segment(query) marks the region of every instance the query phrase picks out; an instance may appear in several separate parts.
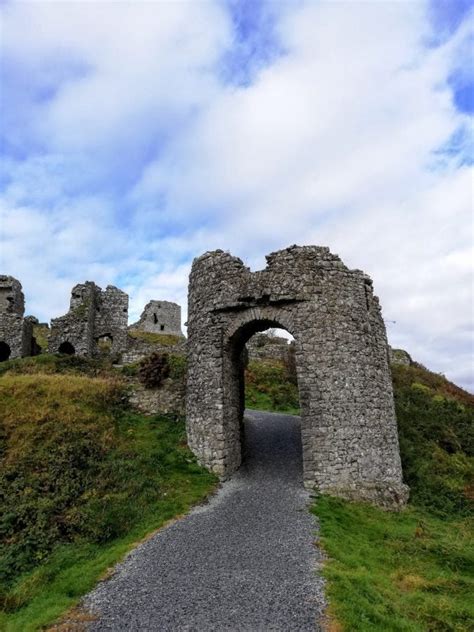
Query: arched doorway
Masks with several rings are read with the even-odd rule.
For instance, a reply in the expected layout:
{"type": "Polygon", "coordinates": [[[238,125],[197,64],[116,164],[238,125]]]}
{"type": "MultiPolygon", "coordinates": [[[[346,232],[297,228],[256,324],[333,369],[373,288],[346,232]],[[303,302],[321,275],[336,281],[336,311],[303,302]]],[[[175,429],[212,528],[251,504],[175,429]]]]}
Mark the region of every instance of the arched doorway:
{"type": "Polygon", "coordinates": [[[284,328],[294,336],[300,399],[304,481],[306,487],[345,497],[369,500],[387,506],[403,504],[407,497],[407,487],[403,485],[385,328],[378,300],[373,293],[372,282],[362,271],[349,269],[326,248],[311,246],[294,246],[267,256],[267,268],[253,273],[239,259],[222,251],[209,252],[194,260],[190,276],[188,316],[188,349],[187,424],[188,443],[201,463],[225,479],[241,464],[241,423],[243,408],[241,349],[253,333],[272,327],[284,328]]]}
{"type": "MultiPolygon", "coordinates": [[[[291,334],[279,321],[256,318],[244,323],[234,331],[229,331],[224,344],[224,369],[227,374],[226,378],[227,390],[224,396],[226,401],[226,409],[227,433],[235,438],[230,441],[231,449],[229,458],[232,462],[241,464],[245,457],[246,436],[244,423],[245,403],[245,377],[247,361],[246,344],[252,339],[254,335],[272,328],[282,329],[291,334]]],[[[303,420],[308,418],[304,409],[301,416],[303,420]]],[[[297,346],[296,339],[294,343],[297,346]]]]}
{"type": "Polygon", "coordinates": [[[64,354],[70,355],[74,355],[75,353],[75,349],[73,345],[68,341],[65,341],[59,345],[58,352],[64,354]]]}
{"type": "Polygon", "coordinates": [[[9,345],[5,342],[4,341],[0,341],[0,362],[5,361],[9,359],[11,354],[11,349],[9,345]]]}

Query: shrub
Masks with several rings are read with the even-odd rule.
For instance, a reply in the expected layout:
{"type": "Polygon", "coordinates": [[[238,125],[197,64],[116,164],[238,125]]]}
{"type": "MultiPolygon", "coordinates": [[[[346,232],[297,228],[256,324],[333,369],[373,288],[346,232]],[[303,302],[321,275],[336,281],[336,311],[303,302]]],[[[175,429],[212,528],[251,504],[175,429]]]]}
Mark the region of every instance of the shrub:
{"type": "Polygon", "coordinates": [[[168,359],[170,368],[169,376],[175,380],[180,380],[185,378],[187,369],[187,360],[185,356],[179,355],[170,355],[168,359]]]}
{"type": "Polygon", "coordinates": [[[3,377],[0,382],[0,502],[2,509],[0,520],[0,585],[45,558],[57,542],[69,541],[80,534],[85,525],[83,521],[76,523],[70,519],[69,512],[89,490],[94,479],[102,480],[100,474],[112,444],[111,438],[114,431],[113,413],[121,408],[122,387],[118,382],[82,376],[40,375],[14,375],[3,377]]]}
{"type": "Polygon", "coordinates": [[[411,501],[434,512],[443,514],[468,512],[472,506],[472,493],[474,480],[474,409],[433,391],[419,380],[420,375],[416,375],[417,381],[409,385],[395,386],[395,399],[400,441],[400,448],[405,482],[411,487],[411,501]]]}
{"type": "Polygon", "coordinates": [[[140,362],[139,377],[140,382],[147,388],[158,388],[162,383],[170,374],[170,370],[169,355],[166,353],[155,352],[145,358],[140,362]]]}

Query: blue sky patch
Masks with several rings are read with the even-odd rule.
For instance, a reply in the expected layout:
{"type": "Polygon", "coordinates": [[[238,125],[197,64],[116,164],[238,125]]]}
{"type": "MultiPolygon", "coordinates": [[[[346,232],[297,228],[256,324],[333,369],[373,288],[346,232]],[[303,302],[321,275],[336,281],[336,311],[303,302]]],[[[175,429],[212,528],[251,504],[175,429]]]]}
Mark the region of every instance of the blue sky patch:
{"type": "Polygon", "coordinates": [[[232,46],[225,54],[221,62],[221,74],[225,82],[236,85],[245,86],[251,84],[255,76],[262,68],[271,64],[280,56],[284,54],[284,48],[279,40],[277,32],[278,14],[280,3],[263,0],[226,0],[226,5],[231,17],[234,37],[232,46]]]}

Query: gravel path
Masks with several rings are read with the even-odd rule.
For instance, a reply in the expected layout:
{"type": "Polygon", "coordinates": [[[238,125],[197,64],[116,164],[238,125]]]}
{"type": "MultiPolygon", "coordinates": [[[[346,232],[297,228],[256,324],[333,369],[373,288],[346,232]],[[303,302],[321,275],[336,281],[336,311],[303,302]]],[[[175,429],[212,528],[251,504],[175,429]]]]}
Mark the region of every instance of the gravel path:
{"type": "Polygon", "coordinates": [[[302,486],[299,417],[249,411],[246,415],[247,456],[244,466],[226,483],[209,503],[195,509],[186,517],[158,533],[131,553],[110,580],[102,583],[84,599],[84,606],[99,617],[88,628],[91,632],[116,631],[184,631],[205,632],[216,631],[255,632],[320,630],[318,622],[324,606],[323,583],[316,573],[320,553],[313,544],[316,525],[306,509],[309,498],[302,486]]]}

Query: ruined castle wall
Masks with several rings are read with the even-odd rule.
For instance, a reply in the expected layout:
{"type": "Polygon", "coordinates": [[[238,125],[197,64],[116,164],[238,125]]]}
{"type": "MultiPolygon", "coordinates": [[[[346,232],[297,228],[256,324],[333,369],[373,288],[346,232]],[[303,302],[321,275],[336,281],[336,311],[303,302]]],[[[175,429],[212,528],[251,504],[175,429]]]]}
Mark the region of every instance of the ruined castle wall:
{"type": "Polygon", "coordinates": [[[172,302],[160,300],[151,300],[145,307],[138,322],[131,325],[131,328],[150,333],[177,335],[182,337],[181,324],[181,306],[172,302]]]}
{"type": "Polygon", "coordinates": [[[25,306],[21,283],[13,277],[4,275],[0,275],[0,360],[10,359],[27,356],[31,353],[32,343],[32,325],[28,320],[24,319],[24,314],[25,306]]]}
{"type": "Polygon", "coordinates": [[[109,285],[105,291],[98,291],[96,301],[96,308],[93,337],[94,339],[94,346],[93,351],[95,355],[108,351],[112,354],[119,354],[126,350],[127,344],[128,311],[129,299],[128,295],[120,289],[109,285]]]}
{"type": "Polygon", "coordinates": [[[92,282],[88,282],[74,286],[71,293],[70,308],[67,314],[51,321],[51,327],[48,344],[49,351],[52,353],[57,353],[64,348],[66,344],[72,345],[75,354],[83,356],[91,356],[93,353],[93,326],[96,309],[96,294],[97,286],[92,282]]]}
{"type": "Polygon", "coordinates": [[[54,353],[64,350],[66,344],[71,345],[77,355],[94,357],[109,354],[119,354],[127,348],[128,295],[114,286],[108,286],[104,292],[93,282],[75,285],[71,294],[70,308],[67,314],[51,321],[51,330],[49,336],[49,351],[54,353]]]}
{"type": "Polygon", "coordinates": [[[272,327],[282,327],[294,335],[301,408],[304,479],[306,487],[346,497],[372,500],[382,505],[395,505],[406,500],[407,488],[403,485],[386,336],[379,303],[373,292],[371,280],[362,271],[350,270],[326,248],[296,246],[268,255],[266,269],[252,274],[239,259],[221,251],[207,253],[194,261],[190,278],[188,320],[188,355],[187,428],[189,444],[201,463],[225,479],[241,464],[242,385],[242,349],[253,333],[272,327]]]}
{"type": "Polygon", "coordinates": [[[283,361],[288,357],[289,347],[289,342],[286,338],[275,336],[270,336],[266,334],[256,334],[247,342],[246,346],[249,360],[274,360],[283,361]]]}
{"type": "Polygon", "coordinates": [[[187,342],[185,336],[181,337],[173,344],[169,344],[169,340],[164,344],[160,344],[159,339],[152,340],[136,338],[129,335],[126,350],[122,355],[120,364],[124,365],[136,363],[155,352],[170,353],[180,355],[185,355],[187,342]]]}

